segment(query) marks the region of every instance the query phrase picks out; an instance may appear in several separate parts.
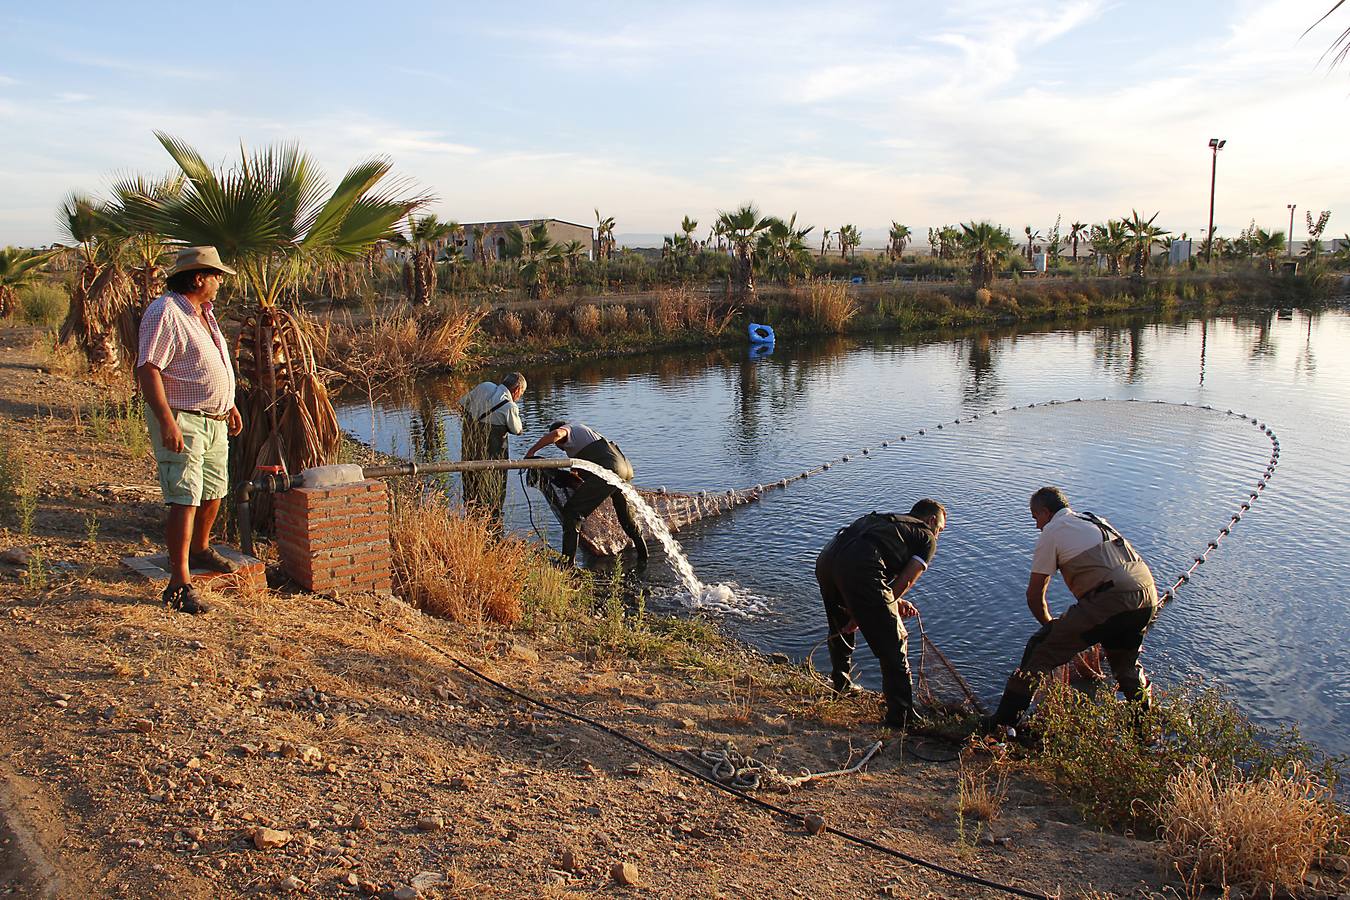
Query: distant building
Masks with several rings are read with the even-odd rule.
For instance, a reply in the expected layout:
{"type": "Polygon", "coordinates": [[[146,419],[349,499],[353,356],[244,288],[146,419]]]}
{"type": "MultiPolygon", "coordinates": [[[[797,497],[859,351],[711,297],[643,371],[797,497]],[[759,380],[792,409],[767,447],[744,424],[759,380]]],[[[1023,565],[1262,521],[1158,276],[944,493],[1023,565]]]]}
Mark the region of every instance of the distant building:
{"type": "Polygon", "coordinates": [[[441,242],[437,249],[438,254],[453,240],[454,245],[465,259],[472,261],[478,256],[477,243],[480,238],[486,246],[488,259],[500,259],[504,256],[507,229],[514,225],[524,231],[541,222],[546,225],[550,239],[556,244],[565,244],[571,241],[578,241],[584,246],[588,259],[595,259],[595,241],[592,227],[552,218],[469,223],[462,223],[462,231],[451,239],[441,242]]]}

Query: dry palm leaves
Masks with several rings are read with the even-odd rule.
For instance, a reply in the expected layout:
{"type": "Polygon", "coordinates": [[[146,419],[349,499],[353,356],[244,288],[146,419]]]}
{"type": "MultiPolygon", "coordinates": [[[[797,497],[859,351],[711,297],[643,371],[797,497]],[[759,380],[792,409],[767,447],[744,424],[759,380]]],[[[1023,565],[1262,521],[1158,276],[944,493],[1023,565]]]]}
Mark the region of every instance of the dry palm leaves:
{"type": "Polygon", "coordinates": [[[122,364],[134,364],[136,341],[132,337],[131,326],[122,321],[129,316],[137,319],[133,281],[117,263],[108,263],[100,269],[95,263],[87,263],[72,291],[69,311],[60,331],[60,339],[63,344],[74,340],[85,354],[93,368],[112,368],[122,364]]]}
{"type": "MultiPolygon", "coordinates": [[[[308,336],[294,317],[277,307],[264,307],[247,314],[240,327],[235,349],[236,367],[239,379],[239,407],[245,425],[231,452],[232,481],[238,484],[251,478],[259,466],[280,466],[290,474],[334,460],[341,442],[341,432],[326,390],[316,373],[314,355],[308,336]]],[[[265,522],[271,511],[263,507],[254,512],[260,522],[265,522]]]]}

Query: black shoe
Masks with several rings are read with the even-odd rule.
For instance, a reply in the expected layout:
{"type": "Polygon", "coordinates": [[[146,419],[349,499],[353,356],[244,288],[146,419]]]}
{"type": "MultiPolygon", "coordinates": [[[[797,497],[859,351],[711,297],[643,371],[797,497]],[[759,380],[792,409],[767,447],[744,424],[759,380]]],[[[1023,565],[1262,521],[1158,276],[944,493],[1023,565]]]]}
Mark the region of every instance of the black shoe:
{"type": "Polygon", "coordinates": [[[161,598],[172,609],[191,614],[201,614],[209,611],[209,607],[204,601],[201,595],[192,584],[167,587],[161,598]]]}
{"type": "Polygon", "coordinates": [[[993,715],[986,715],[981,716],[977,724],[975,734],[985,737],[1004,737],[1008,727],[997,721],[993,715]]]}
{"type": "Polygon", "coordinates": [[[836,695],[843,696],[851,695],[859,693],[864,689],[853,680],[848,673],[834,672],[831,676],[831,685],[836,695]]]}
{"type": "Polygon", "coordinates": [[[927,727],[931,724],[929,720],[912,707],[901,707],[894,711],[888,711],[882,723],[884,727],[902,730],[916,731],[927,727]]]}

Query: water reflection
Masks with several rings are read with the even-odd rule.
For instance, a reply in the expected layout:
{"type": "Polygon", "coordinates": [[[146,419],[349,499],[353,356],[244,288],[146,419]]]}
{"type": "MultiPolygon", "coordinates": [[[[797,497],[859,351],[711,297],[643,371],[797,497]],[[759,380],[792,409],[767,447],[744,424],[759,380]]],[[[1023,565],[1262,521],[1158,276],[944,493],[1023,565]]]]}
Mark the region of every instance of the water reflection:
{"type": "Polygon", "coordinates": [[[1143,338],[1145,325],[1141,319],[1132,319],[1124,330],[1109,326],[1099,328],[1094,331],[1094,351],[1104,370],[1120,377],[1128,384],[1137,384],[1148,376],[1147,361],[1143,338]]]}
{"type": "Polygon", "coordinates": [[[995,363],[995,342],[988,333],[982,333],[967,340],[966,361],[968,371],[963,388],[964,401],[968,403],[991,403],[1003,394],[995,363]]]}

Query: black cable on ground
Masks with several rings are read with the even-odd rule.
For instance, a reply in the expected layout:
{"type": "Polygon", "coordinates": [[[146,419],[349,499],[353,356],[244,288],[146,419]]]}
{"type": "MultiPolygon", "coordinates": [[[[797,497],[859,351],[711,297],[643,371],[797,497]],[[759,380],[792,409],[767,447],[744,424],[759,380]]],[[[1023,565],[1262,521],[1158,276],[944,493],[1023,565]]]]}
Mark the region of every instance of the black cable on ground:
{"type": "MultiPolygon", "coordinates": [[[[474,677],[505,693],[564,718],[603,732],[702,782],[756,806],[805,825],[805,816],[759,798],[725,784],[615,727],[533,696],[490,677],[433,643],[390,624],[371,612],[350,605],[331,595],[320,595],[336,605],[361,614],[434,652],[474,677]]],[[[824,830],[845,840],[950,878],[1032,900],[1052,900],[1048,895],[991,880],[950,868],[852,833],[827,825],[824,830]]]]}

